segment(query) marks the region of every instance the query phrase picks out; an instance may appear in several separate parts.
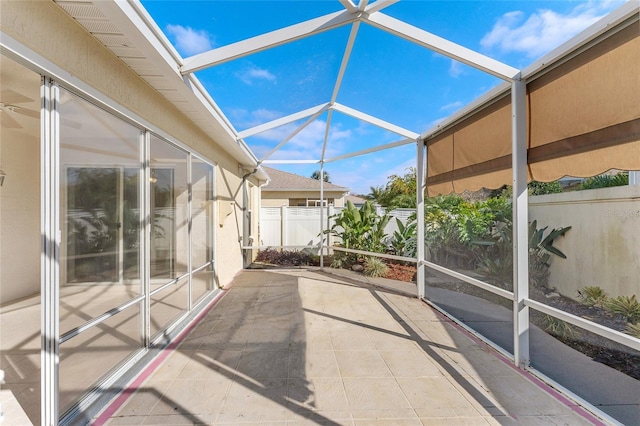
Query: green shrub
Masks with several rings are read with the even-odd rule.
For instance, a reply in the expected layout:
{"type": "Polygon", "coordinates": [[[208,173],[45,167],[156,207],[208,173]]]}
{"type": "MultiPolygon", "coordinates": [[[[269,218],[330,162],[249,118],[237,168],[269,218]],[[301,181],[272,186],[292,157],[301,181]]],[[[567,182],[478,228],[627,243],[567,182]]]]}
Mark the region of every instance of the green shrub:
{"type": "Polygon", "coordinates": [[[626,318],[628,322],[634,323],[640,320],[640,304],[637,300],[635,294],[630,297],[626,296],[620,296],[616,298],[609,298],[604,307],[611,312],[621,315],[626,318]]]}
{"type": "Polygon", "coordinates": [[[331,234],[341,239],[341,244],[344,248],[381,253],[386,250],[385,241],[386,235],[384,230],[390,219],[386,214],[381,216],[377,214],[372,203],[368,200],[359,210],[351,201],[347,201],[347,206],[337,214],[332,216],[334,219],[334,224],[330,230],[325,231],[326,234],[331,234]]]}
{"type": "Polygon", "coordinates": [[[387,265],[380,259],[376,257],[367,257],[364,262],[364,272],[363,270],[364,275],[372,277],[383,277],[387,274],[389,269],[387,265]]]}
{"type": "Polygon", "coordinates": [[[628,324],[625,330],[626,333],[631,335],[632,336],[637,338],[640,339],[640,323],[636,323],[634,324],[628,324]]]}
{"type": "Polygon", "coordinates": [[[623,172],[612,175],[600,175],[589,178],[584,180],[580,185],[580,189],[593,189],[609,187],[622,186],[628,185],[629,181],[629,177],[627,172],[623,172]]]}
{"type": "Polygon", "coordinates": [[[297,266],[310,265],[314,263],[314,259],[313,256],[302,251],[292,251],[284,250],[280,251],[275,249],[266,249],[260,251],[256,257],[256,261],[275,265],[288,266],[297,266]]]}
{"type": "Polygon", "coordinates": [[[607,296],[605,292],[601,287],[595,286],[587,286],[578,291],[579,298],[582,300],[582,303],[588,306],[592,306],[603,307],[607,299],[607,296]]]}
{"type": "Polygon", "coordinates": [[[576,333],[572,326],[568,323],[552,316],[546,315],[543,321],[543,326],[546,331],[550,334],[558,337],[565,338],[573,338],[576,333]]]}

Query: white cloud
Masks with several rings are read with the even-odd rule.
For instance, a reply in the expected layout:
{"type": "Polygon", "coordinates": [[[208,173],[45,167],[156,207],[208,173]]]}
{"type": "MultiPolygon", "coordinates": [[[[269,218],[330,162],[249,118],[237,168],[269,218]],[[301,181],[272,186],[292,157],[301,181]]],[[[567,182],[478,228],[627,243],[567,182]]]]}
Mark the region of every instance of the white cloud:
{"type": "Polygon", "coordinates": [[[243,70],[236,73],[235,74],[241,81],[248,85],[253,85],[255,81],[259,80],[263,80],[272,82],[276,82],[276,76],[266,69],[262,69],[257,67],[251,64],[249,67],[243,70]]]}
{"type": "MultiPolygon", "coordinates": [[[[464,105],[462,101],[457,101],[445,105],[440,108],[440,111],[447,111],[456,110],[460,108],[464,105]]],[[[439,122],[442,119],[438,119],[439,122]]]]}
{"type": "Polygon", "coordinates": [[[456,78],[457,78],[464,73],[464,68],[462,63],[455,60],[451,60],[451,64],[448,72],[451,77],[456,78]]]}
{"type": "Polygon", "coordinates": [[[612,8],[612,2],[593,1],[576,6],[569,12],[564,14],[546,9],[541,9],[527,17],[522,11],[515,11],[507,13],[500,17],[490,32],[481,39],[480,43],[483,48],[488,49],[497,48],[504,53],[515,52],[525,53],[529,57],[538,57],[550,51],[604,16],[612,8]]]}
{"type": "MultiPolygon", "coordinates": [[[[317,119],[296,135],[275,153],[269,158],[274,159],[301,160],[320,159],[322,152],[322,148],[326,126],[326,121],[317,119]]],[[[247,141],[252,150],[260,157],[267,153],[274,147],[288,137],[299,127],[299,123],[290,123],[256,135],[247,141]],[[265,141],[270,143],[265,145],[265,141]]],[[[351,139],[353,134],[351,130],[344,130],[337,126],[332,126],[329,131],[327,146],[325,156],[328,157],[339,155],[342,150],[343,144],[351,139]]],[[[257,110],[253,115],[260,114],[257,110]]]]}
{"type": "Polygon", "coordinates": [[[166,28],[169,35],[173,36],[175,45],[180,54],[193,55],[212,49],[212,38],[206,30],[195,30],[190,27],[184,27],[180,25],[173,25],[169,24],[166,28]]]}

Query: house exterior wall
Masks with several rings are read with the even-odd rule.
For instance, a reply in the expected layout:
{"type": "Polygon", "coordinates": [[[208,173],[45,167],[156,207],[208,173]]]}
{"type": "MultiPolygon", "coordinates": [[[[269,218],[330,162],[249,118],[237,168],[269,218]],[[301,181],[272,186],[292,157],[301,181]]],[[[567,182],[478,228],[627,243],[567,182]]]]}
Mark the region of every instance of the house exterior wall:
{"type": "Polygon", "coordinates": [[[1,304],[40,293],[40,269],[34,265],[40,265],[40,186],[39,141],[35,138],[12,129],[2,129],[0,145],[0,158],[2,158],[2,170],[8,175],[0,191],[0,252],[0,279],[1,287],[0,294],[1,304]]]}
{"type": "Polygon", "coordinates": [[[550,229],[568,226],[573,227],[564,236],[556,239],[554,243],[568,258],[562,259],[554,256],[551,265],[549,286],[557,288],[559,292],[568,297],[576,298],[578,290],[586,286],[598,286],[604,289],[610,297],[640,295],[640,185],[636,185],[535,196],[530,198],[529,220],[537,220],[539,228],[546,226],[550,229]]]}
{"type": "MultiPolygon", "coordinates": [[[[218,180],[223,170],[227,183],[226,194],[238,194],[241,180],[238,169],[238,163],[212,139],[195,125],[182,113],[130,69],[50,0],[37,1],[2,1],[1,27],[3,31],[76,77],[174,137],[178,141],[192,148],[218,165],[218,180]]],[[[228,283],[241,267],[241,251],[228,249],[237,246],[239,228],[229,226],[225,229],[218,227],[217,253],[226,255],[225,261],[218,262],[218,277],[221,284],[228,283]]],[[[236,209],[240,206],[241,198],[237,200],[236,209]]],[[[220,191],[218,195],[224,195],[225,191],[220,191]]]]}

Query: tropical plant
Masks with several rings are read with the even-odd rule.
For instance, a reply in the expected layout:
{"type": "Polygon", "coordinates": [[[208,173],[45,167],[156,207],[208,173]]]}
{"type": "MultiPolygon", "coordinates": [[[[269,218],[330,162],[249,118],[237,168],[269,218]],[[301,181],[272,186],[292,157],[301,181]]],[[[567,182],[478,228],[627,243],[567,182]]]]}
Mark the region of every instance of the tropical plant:
{"type": "Polygon", "coordinates": [[[607,299],[607,296],[605,292],[601,287],[595,286],[587,286],[578,291],[578,295],[584,305],[590,306],[603,307],[607,299]]]}
{"type": "Polygon", "coordinates": [[[417,222],[416,215],[411,215],[405,224],[396,217],[396,222],[398,230],[394,232],[390,243],[395,255],[410,257],[415,257],[416,253],[417,233],[417,222]]]}
{"type": "Polygon", "coordinates": [[[576,333],[572,326],[566,322],[549,315],[545,315],[543,322],[543,328],[550,334],[563,338],[573,338],[576,333]]]}
{"type": "Polygon", "coordinates": [[[622,172],[614,175],[606,174],[594,176],[590,178],[584,180],[580,185],[580,189],[593,189],[609,187],[622,186],[628,185],[629,181],[629,177],[627,172],[622,172]]]}
{"type": "Polygon", "coordinates": [[[640,302],[637,301],[635,294],[631,296],[620,296],[616,298],[609,298],[604,307],[611,312],[621,315],[627,319],[630,323],[634,323],[640,320],[640,302]]]}
{"type": "Polygon", "coordinates": [[[330,234],[340,238],[342,247],[350,249],[361,250],[380,253],[385,251],[386,247],[384,243],[386,237],[385,228],[391,217],[387,215],[378,215],[372,203],[368,201],[359,209],[351,202],[347,200],[347,206],[337,214],[332,216],[334,220],[334,224],[331,229],[324,231],[326,234],[330,234]]]}
{"type": "Polygon", "coordinates": [[[389,269],[387,265],[380,258],[370,256],[365,258],[364,263],[364,269],[363,271],[364,275],[372,277],[383,277],[387,274],[389,269]]]}
{"type": "Polygon", "coordinates": [[[630,324],[632,323],[626,325],[625,332],[628,334],[639,339],[640,339],[640,323],[630,324]]]}
{"type": "MultiPolygon", "coordinates": [[[[474,241],[474,244],[487,247],[478,258],[479,271],[489,277],[502,282],[502,286],[506,288],[512,288],[512,272],[513,268],[512,245],[513,226],[511,221],[505,221],[495,225],[491,240],[474,241]]],[[[566,259],[565,254],[553,245],[555,239],[565,234],[572,227],[556,228],[545,235],[548,226],[538,230],[536,219],[529,224],[529,239],[528,243],[529,261],[529,278],[534,285],[546,287],[548,282],[551,254],[566,259]]]]}

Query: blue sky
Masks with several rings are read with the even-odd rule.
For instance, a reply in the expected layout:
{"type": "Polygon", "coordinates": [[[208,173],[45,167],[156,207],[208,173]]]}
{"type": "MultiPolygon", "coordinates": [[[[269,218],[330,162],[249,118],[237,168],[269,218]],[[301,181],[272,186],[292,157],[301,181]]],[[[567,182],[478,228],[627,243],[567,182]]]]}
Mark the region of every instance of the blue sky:
{"type": "MultiPolygon", "coordinates": [[[[500,83],[499,79],[365,24],[361,24],[349,63],[336,102],[421,134],[500,83]]],[[[522,69],[625,2],[621,1],[431,1],[404,0],[381,10],[386,14],[517,68],[522,69]]],[[[330,101],[351,27],[345,26],[197,72],[197,76],[238,131],[330,101]]],[[[337,0],[310,1],[182,1],[143,0],[142,3],[182,56],[186,58],[195,54],[343,9],[337,0]]],[[[391,174],[402,174],[415,163],[415,145],[411,144],[359,157],[324,164],[334,184],[350,187],[353,193],[368,194],[372,186],[384,185],[391,174]]],[[[325,158],[336,156],[396,141],[402,137],[334,111],[329,132],[325,158]]],[[[307,160],[320,158],[327,120],[326,112],[269,159],[307,160]]],[[[299,126],[304,120],[244,139],[260,159],[299,126]]],[[[307,176],[320,167],[316,164],[293,165],[267,164],[272,167],[307,176]]]]}

